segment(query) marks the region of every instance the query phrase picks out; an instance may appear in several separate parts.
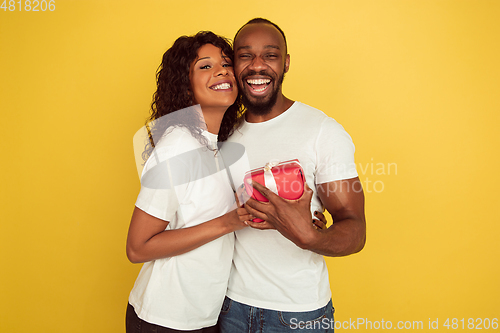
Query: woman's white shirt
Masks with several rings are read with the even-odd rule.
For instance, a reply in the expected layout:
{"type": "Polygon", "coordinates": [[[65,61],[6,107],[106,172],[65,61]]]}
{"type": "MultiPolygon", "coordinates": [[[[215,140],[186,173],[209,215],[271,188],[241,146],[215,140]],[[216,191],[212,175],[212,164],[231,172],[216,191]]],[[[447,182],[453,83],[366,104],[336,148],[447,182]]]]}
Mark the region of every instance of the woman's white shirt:
{"type": "MultiPolygon", "coordinates": [[[[179,229],[197,225],[221,216],[228,212],[234,202],[234,195],[221,159],[216,149],[209,149],[192,136],[189,130],[183,127],[174,127],[159,141],[144,167],[141,183],[141,189],[136,202],[136,207],[153,216],[169,222],[167,229],[179,229]]],[[[179,330],[192,330],[215,325],[225,294],[231,267],[234,244],[234,234],[230,233],[185,254],[144,263],[129,297],[129,302],[134,308],[139,318],[151,323],[179,330]]],[[[204,130],[203,135],[213,148],[217,147],[217,136],[204,130]]]]}

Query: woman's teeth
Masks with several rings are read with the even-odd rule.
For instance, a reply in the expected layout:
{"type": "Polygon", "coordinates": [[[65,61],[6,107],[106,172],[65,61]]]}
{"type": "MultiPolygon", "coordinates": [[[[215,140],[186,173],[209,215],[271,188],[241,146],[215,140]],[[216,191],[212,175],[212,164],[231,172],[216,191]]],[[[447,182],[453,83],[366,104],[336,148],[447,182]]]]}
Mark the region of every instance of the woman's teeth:
{"type": "Polygon", "coordinates": [[[219,84],[215,86],[211,87],[211,89],[215,90],[224,89],[228,89],[232,86],[228,83],[223,83],[219,84]]]}

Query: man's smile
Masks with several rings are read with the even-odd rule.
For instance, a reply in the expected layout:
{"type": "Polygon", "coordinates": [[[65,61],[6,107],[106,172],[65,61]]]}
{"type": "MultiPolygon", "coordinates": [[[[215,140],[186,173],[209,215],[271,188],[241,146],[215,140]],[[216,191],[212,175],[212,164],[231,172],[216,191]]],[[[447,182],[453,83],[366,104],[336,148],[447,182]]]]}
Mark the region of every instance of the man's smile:
{"type": "Polygon", "coordinates": [[[268,89],[269,86],[272,81],[272,79],[268,78],[246,78],[242,81],[251,89],[249,89],[249,93],[253,95],[264,95],[268,89]]]}

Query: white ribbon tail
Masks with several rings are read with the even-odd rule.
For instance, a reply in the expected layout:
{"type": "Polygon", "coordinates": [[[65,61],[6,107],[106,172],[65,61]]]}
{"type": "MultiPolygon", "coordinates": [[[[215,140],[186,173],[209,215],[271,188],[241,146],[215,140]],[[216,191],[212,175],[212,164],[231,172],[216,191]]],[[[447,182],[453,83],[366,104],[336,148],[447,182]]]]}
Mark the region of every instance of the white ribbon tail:
{"type": "Polygon", "coordinates": [[[274,193],[279,196],[276,182],[272,172],[272,167],[268,168],[265,168],[264,171],[263,176],[264,174],[264,180],[265,184],[264,185],[274,193]]]}

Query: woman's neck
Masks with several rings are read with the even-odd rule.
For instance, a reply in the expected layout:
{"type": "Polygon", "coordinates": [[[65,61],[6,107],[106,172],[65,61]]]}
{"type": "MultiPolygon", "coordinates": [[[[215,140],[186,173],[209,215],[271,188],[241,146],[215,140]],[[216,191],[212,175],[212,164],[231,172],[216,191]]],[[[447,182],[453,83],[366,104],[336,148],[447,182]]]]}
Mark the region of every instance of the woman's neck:
{"type": "Polygon", "coordinates": [[[213,134],[218,134],[223,117],[225,112],[227,108],[214,107],[214,108],[207,107],[203,107],[201,108],[202,112],[202,115],[207,128],[205,129],[209,132],[213,134]]]}

